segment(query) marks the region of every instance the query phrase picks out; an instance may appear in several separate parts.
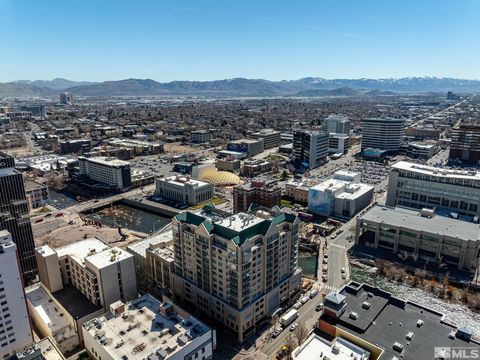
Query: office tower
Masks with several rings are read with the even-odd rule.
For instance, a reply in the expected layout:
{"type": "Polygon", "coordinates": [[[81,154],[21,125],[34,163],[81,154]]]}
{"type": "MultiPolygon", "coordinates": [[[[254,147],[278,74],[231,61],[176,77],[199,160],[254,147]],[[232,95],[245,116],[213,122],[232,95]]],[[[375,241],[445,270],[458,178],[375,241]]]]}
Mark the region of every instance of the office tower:
{"type": "Polygon", "coordinates": [[[67,92],[62,92],[64,93],[60,93],[59,98],[60,96],[60,103],[64,105],[69,105],[73,104],[73,96],[72,94],[67,92]]]}
{"type": "Polygon", "coordinates": [[[253,215],[242,213],[233,215],[219,211],[213,207],[205,207],[201,213],[184,212],[172,218],[175,270],[172,276],[172,290],[177,297],[197,309],[198,313],[209,317],[224,325],[225,331],[236,336],[239,342],[267,322],[278,308],[286,305],[300,290],[301,269],[297,268],[299,219],[295,215],[288,213],[272,215],[262,210],[253,215]]]}
{"type": "Polygon", "coordinates": [[[264,149],[267,149],[279,146],[281,141],[281,135],[280,131],[275,131],[272,129],[264,129],[260,131],[252,134],[252,137],[256,139],[263,139],[264,141],[264,149]]]}
{"type": "Polygon", "coordinates": [[[362,121],[363,128],[362,131],[362,143],[361,147],[362,151],[369,148],[383,150],[394,153],[399,151],[405,131],[405,122],[403,119],[385,118],[367,118],[362,121]]]}
{"type": "Polygon", "coordinates": [[[480,124],[475,124],[463,123],[458,127],[454,127],[452,130],[450,151],[449,156],[449,160],[460,161],[467,164],[476,165],[480,165],[480,124]]]}
{"type": "Polygon", "coordinates": [[[247,212],[251,204],[258,205],[264,207],[270,208],[274,206],[280,206],[281,200],[281,189],[278,185],[276,180],[259,179],[255,179],[250,182],[233,187],[233,205],[234,213],[243,212],[247,212]]]}
{"type": "Polygon", "coordinates": [[[301,131],[294,131],[293,142],[293,150],[292,150],[295,162],[297,165],[307,169],[313,169],[325,163],[327,159],[329,142],[329,135],[325,132],[301,131]]]}
{"type": "Polygon", "coordinates": [[[401,161],[393,165],[389,177],[386,205],[394,207],[398,205],[417,209],[428,208],[433,208],[471,217],[480,216],[480,172],[472,171],[462,171],[439,168],[401,161]]]}
{"type": "Polygon", "coordinates": [[[350,146],[350,139],[349,135],[334,133],[330,133],[329,136],[329,141],[328,152],[331,154],[345,154],[347,153],[350,146]]]}
{"type": "Polygon", "coordinates": [[[17,255],[17,247],[8,231],[0,230],[0,307],[1,311],[0,322],[0,358],[4,359],[12,355],[17,351],[31,344],[33,340],[26,304],[25,297],[17,255]]]}
{"type": "Polygon", "coordinates": [[[22,174],[14,168],[14,159],[10,156],[0,152],[0,230],[8,230],[17,247],[21,270],[25,284],[36,276],[37,269],[34,251],[35,247],[34,239],[29,215],[28,204],[26,196],[22,174]]]}
{"type": "Polygon", "coordinates": [[[349,119],[345,116],[341,115],[331,115],[325,119],[323,125],[325,133],[326,132],[329,134],[333,133],[337,134],[341,134],[348,135],[351,130],[351,123],[349,119]]]}

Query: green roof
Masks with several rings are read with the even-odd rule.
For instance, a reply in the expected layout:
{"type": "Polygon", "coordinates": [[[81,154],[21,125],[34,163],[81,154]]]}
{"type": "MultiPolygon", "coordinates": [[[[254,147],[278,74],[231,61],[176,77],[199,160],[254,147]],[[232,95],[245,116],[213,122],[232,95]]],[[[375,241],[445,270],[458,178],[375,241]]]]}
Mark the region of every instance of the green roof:
{"type": "MultiPolygon", "coordinates": [[[[216,234],[224,238],[232,240],[236,245],[240,246],[248,239],[260,234],[264,236],[272,224],[276,225],[285,222],[293,223],[297,217],[293,214],[289,213],[283,213],[274,217],[270,220],[264,220],[246,228],[241,231],[237,231],[222,225],[213,223],[206,217],[186,211],[175,216],[175,219],[180,222],[191,224],[195,226],[204,225],[207,231],[211,234],[216,234]]],[[[207,211],[211,209],[209,205],[206,205],[203,209],[207,211]]]]}

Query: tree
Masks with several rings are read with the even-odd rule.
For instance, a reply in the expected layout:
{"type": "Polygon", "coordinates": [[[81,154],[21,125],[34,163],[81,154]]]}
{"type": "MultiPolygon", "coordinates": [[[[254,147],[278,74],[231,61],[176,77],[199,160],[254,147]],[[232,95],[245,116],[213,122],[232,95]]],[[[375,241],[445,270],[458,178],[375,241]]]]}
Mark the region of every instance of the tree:
{"type": "Polygon", "coordinates": [[[294,331],[294,335],[297,341],[299,347],[307,338],[309,333],[309,331],[304,322],[300,323],[294,331]]]}
{"type": "Polygon", "coordinates": [[[296,348],[297,344],[291,333],[289,333],[285,341],[285,346],[288,348],[286,352],[287,352],[287,358],[290,358],[290,356],[294,348],[296,348]]]}

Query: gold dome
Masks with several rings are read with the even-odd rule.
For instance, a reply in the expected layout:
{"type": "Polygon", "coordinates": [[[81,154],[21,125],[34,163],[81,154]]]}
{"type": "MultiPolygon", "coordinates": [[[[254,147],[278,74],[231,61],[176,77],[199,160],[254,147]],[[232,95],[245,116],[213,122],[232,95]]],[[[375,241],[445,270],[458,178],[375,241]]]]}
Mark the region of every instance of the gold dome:
{"type": "Polygon", "coordinates": [[[235,185],[239,184],[241,181],[238,175],[225,171],[214,171],[205,175],[202,179],[203,180],[208,181],[218,186],[235,185]]]}

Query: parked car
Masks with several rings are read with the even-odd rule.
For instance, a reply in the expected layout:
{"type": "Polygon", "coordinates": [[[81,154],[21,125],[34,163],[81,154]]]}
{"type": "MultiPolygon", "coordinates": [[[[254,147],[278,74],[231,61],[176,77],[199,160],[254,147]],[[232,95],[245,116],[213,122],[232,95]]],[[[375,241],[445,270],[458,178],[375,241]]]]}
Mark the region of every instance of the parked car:
{"type": "Polygon", "coordinates": [[[272,336],[274,338],[278,337],[281,333],[284,330],[281,328],[276,328],[273,333],[272,336]]]}
{"type": "Polygon", "coordinates": [[[315,312],[316,311],[318,312],[322,310],[323,306],[323,304],[322,303],[318,304],[315,308],[315,312]]]}
{"type": "Polygon", "coordinates": [[[293,323],[290,327],[290,331],[294,331],[298,326],[298,323],[293,323]]]}

